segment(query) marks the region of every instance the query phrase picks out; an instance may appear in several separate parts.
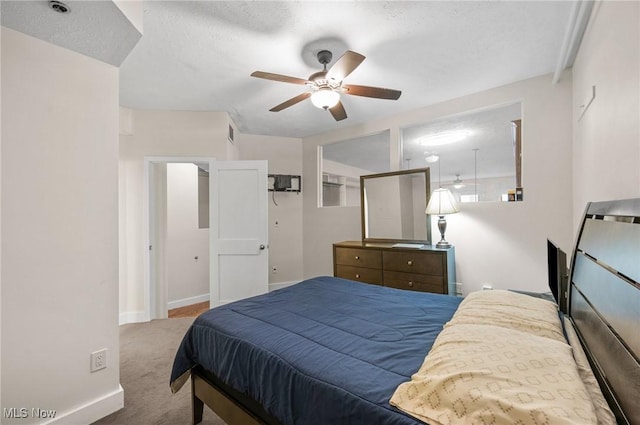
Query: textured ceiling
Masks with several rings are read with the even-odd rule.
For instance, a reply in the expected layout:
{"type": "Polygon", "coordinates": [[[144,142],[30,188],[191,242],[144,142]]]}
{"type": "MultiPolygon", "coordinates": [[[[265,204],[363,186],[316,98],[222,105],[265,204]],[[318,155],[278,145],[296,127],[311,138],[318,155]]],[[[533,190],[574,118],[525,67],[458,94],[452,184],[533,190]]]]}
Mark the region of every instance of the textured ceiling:
{"type": "MultiPolygon", "coordinates": [[[[561,55],[561,48],[574,3],[570,1],[357,1],[315,2],[309,1],[251,2],[239,1],[144,1],[143,37],[120,66],[120,101],[122,106],[137,109],[150,109],[227,111],[242,133],[304,137],[388,116],[554,71],[561,55]],[[329,113],[316,108],[307,100],[277,113],[269,112],[270,108],[305,91],[303,86],[252,78],[250,74],[257,70],[304,78],[321,69],[314,56],[321,49],[332,50],[335,60],[347,49],[362,53],[367,59],[345,79],[345,83],[385,87],[403,91],[400,100],[394,101],[343,95],[342,100],[349,118],[335,122],[329,113]]],[[[116,55],[120,45],[135,42],[135,34],[125,37],[120,31],[123,15],[107,1],[69,1],[73,13],[62,16],[46,12],[46,1],[2,2],[2,24],[115,65],[123,60],[116,55]],[[115,58],[95,56],[83,49],[85,45],[116,48],[115,58]],[[22,4],[18,10],[12,10],[12,4],[22,4]]]]}
{"type": "Polygon", "coordinates": [[[115,66],[119,66],[131,51],[142,35],[131,23],[114,3],[110,1],[64,1],[70,8],[70,13],[62,14],[53,11],[49,6],[49,1],[10,1],[4,0],[0,3],[1,21],[3,26],[25,33],[40,39],[97,59],[115,66]]]}
{"type": "Polygon", "coordinates": [[[442,101],[554,71],[557,63],[573,3],[568,1],[374,2],[149,2],[144,3],[144,36],[121,66],[121,105],[136,109],[170,109],[228,111],[242,133],[304,137],[415,109],[442,101]],[[403,92],[398,102],[342,95],[348,119],[335,122],[329,113],[316,108],[307,100],[277,113],[269,112],[270,108],[304,91],[306,87],[250,77],[251,72],[258,70],[305,78],[322,68],[315,61],[315,53],[325,48],[333,50],[335,60],[347,49],[362,53],[367,58],[344,82],[392,88],[403,92]]]}

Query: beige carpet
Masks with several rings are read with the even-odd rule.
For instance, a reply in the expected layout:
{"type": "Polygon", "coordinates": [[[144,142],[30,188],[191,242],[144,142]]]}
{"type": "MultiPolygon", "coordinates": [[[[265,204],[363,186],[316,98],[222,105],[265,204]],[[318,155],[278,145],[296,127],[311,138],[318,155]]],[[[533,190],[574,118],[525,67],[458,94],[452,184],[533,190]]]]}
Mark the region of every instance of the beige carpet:
{"type": "MultiPolygon", "coordinates": [[[[190,381],[176,394],[172,394],[169,385],[170,374],[174,356],[181,340],[194,318],[177,318],[175,319],[154,320],[150,322],[124,325],[120,327],[120,381],[124,391],[125,408],[96,422],[95,425],[187,425],[191,423],[190,381]]],[[[206,405],[202,425],[225,425],[206,405]]]]}

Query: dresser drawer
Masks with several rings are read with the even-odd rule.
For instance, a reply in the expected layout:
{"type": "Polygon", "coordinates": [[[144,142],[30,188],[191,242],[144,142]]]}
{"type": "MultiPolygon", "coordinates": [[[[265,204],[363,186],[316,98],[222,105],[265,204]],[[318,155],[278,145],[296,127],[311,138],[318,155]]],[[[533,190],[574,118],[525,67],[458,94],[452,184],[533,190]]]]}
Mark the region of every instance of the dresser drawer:
{"type": "Polygon", "coordinates": [[[439,276],[432,276],[420,274],[409,273],[390,271],[385,270],[383,282],[385,286],[401,289],[437,293],[446,293],[443,288],[443,277],[439,276]]]}
{"type": "Polygon", "coordinates": [[[420,274],[426,274],[434,276],[444,276],[444,257],[438,253],[416,250],[415,252],[401,251],[403,252],[383,251],[383,268],[386,270],[420,274]]]}
{"type": "Polygon", "coordinates": [[[336,264],[364,267],[376,269],[382,269],[381,251],[375,250],[351,248],[335,247],[335,258],[334,260],[336,264]]]}
{"type": "Polygon", "coordinates": [[[395,247],[393,243],[376,242],[346,241],[333,244],[333,270],[334,276],[357,281],[408,290],[448,294],[456,281],[454,247],[442,249],[427,244],[421,249],[414,249],[395,247]]]}
{"type": "Polygon", "coordinates": [[[336,277],[380,285],[382,285],[382,269],[376,269],[343,265],[336,265],[336,277]]]}

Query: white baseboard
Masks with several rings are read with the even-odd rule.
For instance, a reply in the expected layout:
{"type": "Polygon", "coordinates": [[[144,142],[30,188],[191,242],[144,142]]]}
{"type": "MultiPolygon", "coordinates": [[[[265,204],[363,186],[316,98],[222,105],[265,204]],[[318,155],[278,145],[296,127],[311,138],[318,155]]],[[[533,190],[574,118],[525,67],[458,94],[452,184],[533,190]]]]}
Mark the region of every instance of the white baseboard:
{"type": "Polygon", "coordinates": [[[287,282],[269,283],[269,292],[286,287],[300,282],[298,281],[291,281],[287,282]]]}
{"type": "Polygon", "coordinates": [[[111,393],[90,402],[71,411],[65,413],[49,421],[44,423],[48,425],[66,425],[89,424],[94,422],[106,416],[123,408],[124,406],[124,389],[119,385],[119,389],[111,393]]]}
{"type": "Polygon", "coordinates": [[[208,293],[196,296],[187,298],[173,301],[169,301],[167,304],[168,310],[169,310],[186,306],[199,303],[206,302],[210,301],[210,297],[208,293]]]}
{"type": "Polygon", "coordinates": [[[137,323],[150,321],[149,320],[144,311],[135,311],[133,312],[121,312],[119,316],[119,325],[131,323],[137,323]]]}

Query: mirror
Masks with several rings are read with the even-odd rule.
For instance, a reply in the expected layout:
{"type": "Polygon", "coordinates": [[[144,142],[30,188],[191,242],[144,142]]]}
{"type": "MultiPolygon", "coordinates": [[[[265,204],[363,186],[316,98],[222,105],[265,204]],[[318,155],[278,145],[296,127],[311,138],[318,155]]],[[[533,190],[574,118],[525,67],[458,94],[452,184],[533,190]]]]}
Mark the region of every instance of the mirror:
{"type": "Polygon", "coordinates": [[[367,242],[390,242],[427,243],[431,242],[431,227],[429,223],[429,216],[425,215],[425,210],[430,196],[430,175],[429,168],[407,170],[360,176],[362,239],[367,242]]]}
{"type": "Polygon", "coordinates": [[[458,202],[472,202],[522,200],[509,197],[522,187],[521,174],[521,150],[522,146],[521,133],[521,103],[517,102],[454,115],[402,129],[402,149],[404,161],[414,167],[429,166],[434,172],[432,191],[440,187],[449,189],[458,202]]]}

